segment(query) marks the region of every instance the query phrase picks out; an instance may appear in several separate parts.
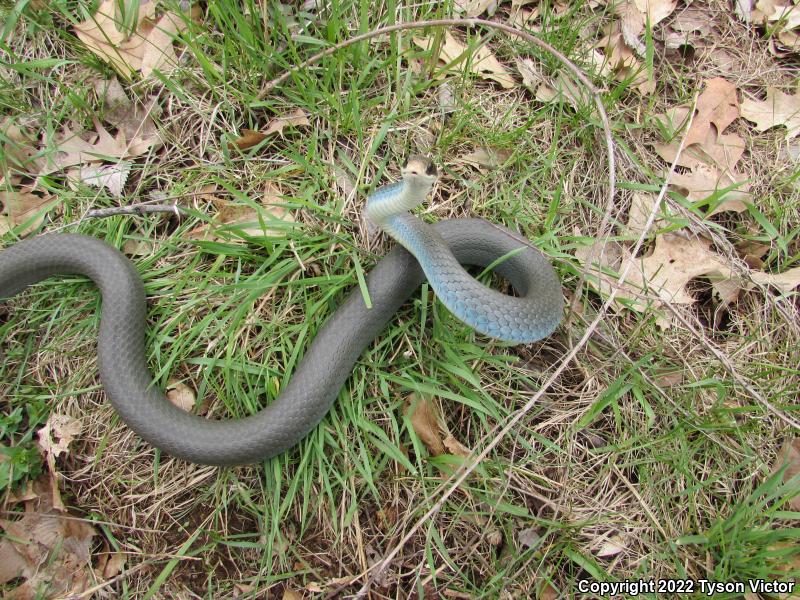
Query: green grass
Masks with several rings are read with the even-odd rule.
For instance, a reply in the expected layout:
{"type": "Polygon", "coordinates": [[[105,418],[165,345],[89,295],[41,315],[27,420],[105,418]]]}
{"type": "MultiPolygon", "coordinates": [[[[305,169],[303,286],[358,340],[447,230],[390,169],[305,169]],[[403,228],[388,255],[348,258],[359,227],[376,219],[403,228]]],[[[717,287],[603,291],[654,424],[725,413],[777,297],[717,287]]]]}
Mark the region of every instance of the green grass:
{"type": "MultiPolygon", "coordinates": [[[[341,51],[296,76],[262,101],[255,98],[264,82],[329,44],[394,21],[450,16],[448,4],[403,8],[397,3],[334,2],[317,17],[297,13],[294,26],[276,4],[210,2],[202,20],[184,35],[182,67],[170,76],[124,86],[136,98],[158,97],[165,151],[136,160],[125,201],[145,201],[153,190],[181,199],[192,215],[82,219],[83,212],[118,202],[93,188],[69,186],[60,172],[39,181],[62,200],[40,230],[62,229],[96,236],[120,248],[128,240],[153,242],[152,253],[134,258],[149,297],[147,345],[151,369],[162,387],[172,376],[192,385],[213,417],[238,417],[258,411],[284,388],[317,330],[389,245],[369,244],[359,221],[365,193],[395,176],[403,155],[420,151],[433,155],[444,174],[438,197],[425,219],[475,215],[516,228],[552,258],[570,297],[582,272],[573,252],[593,241],[602,213],[606,180],[598,122],[590,111],[533,102],[523,89],[504,92],[474,77],[448,76],[460,107],[444,121],[438,106],[436,81],[412,74],[406,60],[425,57],[406,32],[341,51]],[[238,203],[256,205],[266,180],[279,185],[299,224],[277,239],[262,239],[228,228],[218,241],[194,242],[188,235],[215,211],[189,195],[212,182],[238,203]],[[228,149],[241,128],[256,128],[299,107],[308,113],[312,127],[286,130],[243,154],[228,149]],[[479,144],[512,151],[502,169],[476,170],[458,160],[479,144]],[[347,174],[358,192],[350,198],[336,186],[332,164],[347,174]]],[[[409,393],[435,396],[451,433],[471,449],[523,405],[584,330],[599,306],[598,296],[584,290],[579,315],[549,340],[528,348],[509,347],[481,338],[449,314],[424,285],[360,359],[330,414],[302,443],[282,456],[249,468],[209,470],[174,461],[128,434],[99,391],[94,346],[101,301],[92,286],[78,277],[43,282],[0,312],[0,390],[8,402],[0,424],[8,462],[1,462],[0,490],[37,474],[33,433],[53,409],[82,419],[85,433],[73,445],[65,497],[74,510],[114,524],[161,530],[159,535],[106,526],[105,536],[130,555],[129,565],[153,559],[157,568],[138,571],[113,585],[119,597],[171,597],[185,589],[207,599],[231,595],[236,583],[249,586],[241,598],[306,588],[362,573],[389,550],[438,498],[450,458],[430,456],[403,412],[409,393]]],[[[733,580],[770,573],[797,557],[799,536],[787,503],[800,489],[769,475],[784,430],[747,396],[707,349],[684,330],[660,331],[652,314],[608,315],[586,348],[513,433],[505,438],[433,518],[421,527],[375,589],[390,597],[436,597],[445,590],[483,598],[522,597],[547,582],[567,595],[581,578],[685,577],[733,580]],[[598,557],[603,542],[618,534],[625,543],[621,554],[598,557]],[[529,548],[518,541],[519,531],[535,526],[541,543],[529,548]],[[657,384],[664,372],[683,371],[684,381],[672,386],[657,384]]],[[[69,25],[91,13],[89,3],[59,0],[43,12],[27,7],[3,50],[1,112],[51,138],[65,125],[90,129],[99,107],[88,78],[113,73],[74,38],[69,25]]],[[[729,329],[706,332],[731,356],[739,372],[776,406],[797,415],[797,347],[775,307],[751,295],[732,308],[729,329]]],[[[657,139],[656,129],[634,115],[644,102],[623,83],[607,81],[605,98],[619,147],[623,188],[659,184],[660,170],[646,142],[657,139]]],[[[775,240],[768,264],[777,268],[797,260],[797,195],[778,185],[759,211],[719,225],[726,235],[775,240]]],[[[544,4],[545,39],[566,53],[575,52],[582,27],[593,27],[608,15],[575,7],[560,19],[544,4]]],[[[662,68],[648,27],[648,59],[673,105],[693,96],[693,80],[662,68]]],[[[495,34],[489,46],[507,65],[524,46],[495,34]]],[[[552,58],[531,51],[549,75],[559,70],[552,58]]],[[[664,112],[653,97],[645,113],[664,112]]],[[[364,583],[358,580],[343,591],[353,593],[364,583]]]]}

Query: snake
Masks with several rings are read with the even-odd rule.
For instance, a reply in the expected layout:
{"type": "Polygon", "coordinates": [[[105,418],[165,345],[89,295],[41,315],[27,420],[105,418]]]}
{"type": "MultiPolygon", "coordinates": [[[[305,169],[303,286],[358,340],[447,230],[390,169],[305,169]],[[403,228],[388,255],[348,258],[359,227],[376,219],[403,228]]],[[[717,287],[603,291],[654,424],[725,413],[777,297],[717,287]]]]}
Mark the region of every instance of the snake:
{"type": "Polygon", "coordinates": [[[513,231],[478,218],[446,219],[430,225],[410,212],[425,201],[439,177],[435,164],[427,157],[412,154],[401,168],[401,180],[377,189],[367,197],[366,215],[398,243],[382,258],[365,278],[367,302],[363,290],[357,285],[320,328],[285,388],[273,401],[256,413],[239,419],[210,419],[187,412],[170,402],[154,382],[148,367],[145,343],[146,323],[146,297],[143,282],[134,264],[119,250],[99,238],[73,233],[46,233],[17,242],[0,251],[0,304],[34,284],[56,275],[84,275],[93,281],[101,293],[100,324],[97,339],[98,372],[105,394],[125,424],[151,445],[172,456],[194,463],[223,466],[257,463],[280,454],[299,443],[322,421],[349,377],[359,357],[426,279],[437,297],[459,319],[482,334],[518,345],[544,339],[556,329],[563,314],[563,295],[559,278],[545,255],[513,231]],[[506,294],[479,282],[463,266],[489,267],[512,284],[515,295],[506,294]]]}

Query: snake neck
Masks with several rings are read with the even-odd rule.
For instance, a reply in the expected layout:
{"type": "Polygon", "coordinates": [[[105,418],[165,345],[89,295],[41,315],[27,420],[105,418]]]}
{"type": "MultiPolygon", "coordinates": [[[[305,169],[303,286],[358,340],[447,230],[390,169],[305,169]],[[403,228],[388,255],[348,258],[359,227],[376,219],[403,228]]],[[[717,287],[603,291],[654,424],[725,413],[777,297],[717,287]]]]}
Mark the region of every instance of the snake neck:
{"type": "Polygon", "coordinates": [[[425,200],[432,187],[432,182],[419,180],[415,178],[406,178],[398,182],[380,187],[367,198],[366,212],[368,217],[377,224],[383,224],[391,216],[410,211],[425,200]]]}

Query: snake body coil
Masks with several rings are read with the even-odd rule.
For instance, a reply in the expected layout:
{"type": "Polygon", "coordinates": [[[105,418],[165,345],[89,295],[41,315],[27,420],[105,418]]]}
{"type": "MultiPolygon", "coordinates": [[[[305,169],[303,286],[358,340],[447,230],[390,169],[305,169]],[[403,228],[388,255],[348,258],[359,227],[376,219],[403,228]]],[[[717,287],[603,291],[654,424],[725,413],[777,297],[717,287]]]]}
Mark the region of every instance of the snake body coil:
{"type": "MultiPolygon", "coordinates": [[[[144,342],[146,304],[143,284],[132,262],[119,251],[98,239],[76,234],[49,234],[22,241],[0,252],[0,301],[11,298],[34,283],[58,274],[82,274],[93,280],[102,294],[102,310],[98,344],[99,373],[105,392],[122,419],[143,439],[169,454],[191,462],[215,465],[235,465],[257,462],[278,454],[299,442],[327,413],[360,355],[427,276],[447,306],[468,323],[475,317],[479,331],[516,341],[529,341],[549,335],[560,320],[562,309],[561,287],[551,266],[540,253],[516,241],[509,232],[481,220],[456,219],[429,226],[406,214],[388,225],[413,235],[410,249],[418,254],[420,262],[404,248],[397,246],[379,262],[366,279],[373,308],[367,308],[357,287],[317,334],[285,389],[270,405],[253,415],[239,420],[211,420],[190,414],[174,406],[155,386],[147,366],[144,342]],[[486,266],[512,251],[519,251],[494,269],[509,280],[521,297],[504,296],[478,283],[461,268],[460,264],[486,266]],[[471,297],[459,296],[459,288],[471,297]]],[[[369,201],[407,194],[415,176],[405,171],[403,183],[378,190],[369,201]]]]}

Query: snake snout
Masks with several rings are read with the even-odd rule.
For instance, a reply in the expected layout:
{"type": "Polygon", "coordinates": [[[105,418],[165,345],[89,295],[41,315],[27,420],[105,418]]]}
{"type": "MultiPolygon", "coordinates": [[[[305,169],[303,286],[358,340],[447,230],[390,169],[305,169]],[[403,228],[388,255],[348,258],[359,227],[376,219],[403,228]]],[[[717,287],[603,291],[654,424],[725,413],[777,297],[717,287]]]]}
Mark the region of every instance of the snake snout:
{"type": "Polygon", "coordinates": [[[425,176],[435,178],[439,175],[435,164],[429,157],[414,154],[408,157],[401,169],[404,176],[425,176]]]}

